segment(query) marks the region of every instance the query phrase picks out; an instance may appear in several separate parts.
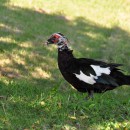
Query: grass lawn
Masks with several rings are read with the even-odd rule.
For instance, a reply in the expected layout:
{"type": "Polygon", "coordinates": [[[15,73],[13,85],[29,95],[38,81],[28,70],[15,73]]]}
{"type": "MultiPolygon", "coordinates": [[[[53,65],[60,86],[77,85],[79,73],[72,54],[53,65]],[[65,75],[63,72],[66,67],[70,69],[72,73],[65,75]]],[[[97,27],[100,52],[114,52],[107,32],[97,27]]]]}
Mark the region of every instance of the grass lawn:
{"type": "Polygon", "coordinates": [[[125,74],[130,74],[130,0],[50,0],[0,0],[0,130],[119,130],[130,130],[130,86],[123,86],[111,91],[101,94],[95,94],[94,100],[85,101],[86,94],[79,93],[70,86],[62,77],[57,66],[57,50],[56,46],[50,46],[48,47],[43,44],[52,33],[57,32],[61,32],[67,36],[70,42],[70,45],[74,51],[74,55],[77,57],[85,57],[112,62],[124,64],[123,68],[125,74]]]}

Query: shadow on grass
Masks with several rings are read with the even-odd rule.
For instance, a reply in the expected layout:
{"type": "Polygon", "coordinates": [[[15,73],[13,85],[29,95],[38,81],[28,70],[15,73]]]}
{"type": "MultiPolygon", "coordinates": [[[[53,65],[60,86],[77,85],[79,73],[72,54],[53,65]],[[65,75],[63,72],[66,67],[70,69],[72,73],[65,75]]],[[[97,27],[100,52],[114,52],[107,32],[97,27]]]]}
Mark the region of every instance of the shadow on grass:
{"type": "MultiPolygon", "coordinates": [[[[40,97],[42,93],[44,94],[49,93],[49,96],[46,95],[47,98],[52,95],[47,91],[52,91],[54,87],[61,86],[64,90],[68,84],[64,86],[64,81],[57,67],[56,56],[57,58],[57,52],[56,48],[52,47],[47,47],[43,45],[43,44],[50,35],[55,32],[60,32],[64,33],[68,37],[71,42],[71,46],[77,51],[73,52],[79,57],[89,57],[99,59],[108,59],[108,61],[114,61],[122,63],[122,61],[129,65],[130,63],[126,58],[122,58],[129,54],[129,48],[130,50],[129,42],[130,40],[129,33],[119,27],[107,28],[93,22],[94,21],[87,20],[82,17],[78,17],[74,20],[69,20],[64,16],[57,14],[50,14],[46,13],[43,9],[32,10],[13,6],[7,6],[2,3],[6,1],[2,1],[0,4],[0,37],[1,35],[0,44],[0,61],[1,59],[0,67],[1,77],[13,78],[14,80],[10,80],[8,85],[1,80],[1,86],[3,86],[0,92],[11,97],[8,99],[12,101],[11,96],[19,98],[20,96],[27,101],[36,96],[40,97]],[[19,82],[20,83],[15,83],[15,80],[19,82]],[[119,56],[120,54],[120,59],[116,58],[119,56]],[[124,49],[127,47],[128,51],[124,49]],[[116,59],[113,59],[115,55],[116,59]]],[[[18,107],[20,105],[14,102],[10,104],[14,104],[18,107]]],[[[39,110],[42,114],[43,111],[40,106],[39,110]]],[[[36,107],[32,107],[35,114],[36,107]]],[[[103,114],[99,110],[99,115],[103,114]]],[[[118,118],[114,117],[117,122],[118,118]]],[[[23,108],[28,104],[25,100],[26,104],[23,108]]],[[[24,102],[20,101],[21,105],[24,102]]],[[[118,109],[118,105],[117,107],[113,109],[118,109]]],[[[87,114],[91,117],[90,113],[87,114]]],[[[13,117],[17,120],[17,117],[13,117]]],[[[47,111],[44,113],[48,114],[47,111]]],[[[54,118],[50,116],[53,120],[54,118]]],[[[71,91],[67,90],[68,91],[71,93],[71,91]]],[[[38,120],[38,117],[35,118],[38,120]]],[[[63,94],[61,90],[61,94],[63,94]]],[[[86,105],[90,105],[89,103],[86,105]]],[[[31,112],[27,111],[31,114],[31,112]]]]}

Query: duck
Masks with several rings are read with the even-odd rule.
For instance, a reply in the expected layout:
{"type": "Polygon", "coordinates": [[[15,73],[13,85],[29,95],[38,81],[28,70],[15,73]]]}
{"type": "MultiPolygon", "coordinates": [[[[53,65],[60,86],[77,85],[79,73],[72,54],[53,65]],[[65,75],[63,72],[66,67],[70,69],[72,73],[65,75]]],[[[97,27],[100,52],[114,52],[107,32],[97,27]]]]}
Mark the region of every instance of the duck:
{"type": "Polygon", "coordinates": [[[107,91],[112,90],[120,86],[125,85],[130,85],[130,75],[125,75],[119,67],[123,65],[122,64],[112,63],[106,63],[106,62],[88,58],[76,58],[73,54],[73,50],[68,46],[69,42],[68,38],[63,34],[59,32],[58,33],[54,33],[47,39],[46,44],[47,45],[51,45],[53,44],[57,46],[58,50],[58,66],[61,73],[65,80],[69,83],[78,91],[84,93],[88,93],[86,98],[88,99],[93,98],[94,93],[103,93],[107,91]]]}

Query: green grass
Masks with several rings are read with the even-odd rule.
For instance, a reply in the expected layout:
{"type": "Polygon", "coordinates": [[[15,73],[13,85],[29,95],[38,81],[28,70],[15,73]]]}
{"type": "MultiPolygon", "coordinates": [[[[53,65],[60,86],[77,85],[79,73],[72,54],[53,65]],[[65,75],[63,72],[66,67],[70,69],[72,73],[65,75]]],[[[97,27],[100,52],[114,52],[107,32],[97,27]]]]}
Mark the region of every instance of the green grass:
{"type": "Polygon", "coordinates": [[[47,47],[43,44],[52,33],[57,32],[61,32],[67,36],[70,41],[70,46],[73,48],[75,57],[85,57],[103,60],[108,62],[123,63],[124,67],[121,68],[125,70],[124,74],[130,74],[130,14],[129,16],[130,8],[130,0],[103,0],[105,1],[97,0],[55,0],[0,0],[0,97],[0,129],[5,130],[42,130],[93,130],[97,129],[102,130],[114,130],[118,129],[122,130],[126,130],[130,129],[130,86],[123,86],[111,91],[101,94],[95,94],[94,100],[85,101],[86,94],[82,94],[71,88],[71,87],[62,77],[57,66],[57,50],[55,46],[49,46],[47,47]]]}

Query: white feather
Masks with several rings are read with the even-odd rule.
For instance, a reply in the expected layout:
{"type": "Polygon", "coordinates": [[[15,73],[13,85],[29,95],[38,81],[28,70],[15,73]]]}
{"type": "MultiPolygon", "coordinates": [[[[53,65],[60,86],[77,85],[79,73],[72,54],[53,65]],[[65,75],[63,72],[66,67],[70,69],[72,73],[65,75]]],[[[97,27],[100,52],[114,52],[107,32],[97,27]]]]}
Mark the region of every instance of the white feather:
{"type": "Polygon", "coordinates": [[[96,76],[95,76],[91,74],[90,75],[90,76],[85,75],[80,69],[80,74],[78,74],[74,73],[76,77],[80,80],[92,85],[97,82],[94,80],[99,78],[97,77],[100,76],[104,73],[104,74],[108,74],[109,76],[110,72],[111,74],[110,67],[104,68],[99,66],[93,65],[91,65],[91,66],[95,72],[96,74],[96,76]]]}
{"type": "Polygon", "coordinates": [[[104,74],[102,73],[109,75],[111,73],[110,68],[111,67],[103,68],[99,66],[93,65],[90,66],[94,69],[94,70],[96,74],[96,76],[101,76],[101,74],[104,74]]]}
{"type": "Polygon", "coordinates": [[[81,70],[80,73],[81,74],[78,74],[74,73],[78,79],[92,85],[97,82],[94,80],[94,78],[97,79],[97,77],[91,74],[90,75],[90,76],[85,75],[81,70]]]}

